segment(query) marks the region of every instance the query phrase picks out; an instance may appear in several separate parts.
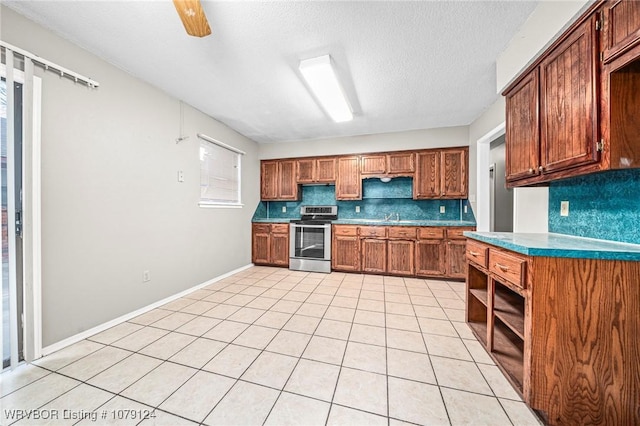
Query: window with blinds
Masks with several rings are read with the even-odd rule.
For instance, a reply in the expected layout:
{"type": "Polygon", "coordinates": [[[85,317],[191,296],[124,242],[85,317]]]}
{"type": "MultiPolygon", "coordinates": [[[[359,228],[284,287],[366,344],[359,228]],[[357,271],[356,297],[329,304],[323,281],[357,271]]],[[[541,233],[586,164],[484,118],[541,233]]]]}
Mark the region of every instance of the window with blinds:
{"type": "Polygon", "coordinates": [[[242,152],[209,138],[200,135],[200,147],[199,151],[201,176],[200,183],[201,192],[199,205],[203,207],[242,207],[241,198],[241,162],[242,152]]]}

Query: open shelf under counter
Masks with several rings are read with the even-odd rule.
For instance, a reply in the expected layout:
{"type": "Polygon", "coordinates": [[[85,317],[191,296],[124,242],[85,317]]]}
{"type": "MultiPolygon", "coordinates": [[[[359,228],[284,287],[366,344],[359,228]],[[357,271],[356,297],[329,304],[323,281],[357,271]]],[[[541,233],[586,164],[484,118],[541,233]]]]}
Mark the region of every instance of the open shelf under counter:
{"type": "Polygon", "coordinates": [[[510,380],[522,395],[523,389],[524,355],[524,340],[518,336],[498,318],[497,318],[494,324],[493,335],[493,347],[491,354],[497,362],[497,364],[507,375],[510,380]]]}
{"type": "Polygon", "coordinates": [[[524,340],[525,330],[524,317],[525,301],[524,297],[516,293],[508,287],[496,281],[495,283],[494,304],[494,315],[498,318],[521,339],[524,340]]]}

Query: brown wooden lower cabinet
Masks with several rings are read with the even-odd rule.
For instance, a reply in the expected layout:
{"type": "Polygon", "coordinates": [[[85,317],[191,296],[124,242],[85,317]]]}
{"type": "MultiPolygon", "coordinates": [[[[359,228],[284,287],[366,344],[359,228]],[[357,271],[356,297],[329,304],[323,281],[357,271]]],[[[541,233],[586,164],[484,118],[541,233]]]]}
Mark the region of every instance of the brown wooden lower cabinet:
{"type": "Polygon", "coordinates": [[[414,241],[398,240],[388,240],[387,245],[388,250],[387,257],[387,270],[390,274],[411,276],[415,274],[414,259],[414,241]]]}
{"type": "Polygon", "coordinates": [[[490,245],[471,240],[467,250],[468,268],[466,283],[466,315],[468,324],[502,370],[521,393],[525,402],[542,416],[545,422],[553,425],[582,424],[640,425],[640,346],[637,339],[640,334],[640,262],[609,260],[527,256],[490,245]]]}
{"type": "Polygon", "coordinates": [[[466,275],[466,240],[449,240],[446,244],[446,249],[447,268],[446,276],[454,278],[460,278],[464,279],[466,275]]]}
{"type": "Polygon", "coordinates": [[[254,223],[252,227],[252,263],[259,265],[264,265],[283,266],[288,267],[289,263],[289,224],[283,224],[254,223]]]}
{"type": "Polygon", "coordinates": [[[361,252],[362,258],[361,263],[363,272],[378,273],[383,273],[387,272],[387,241],[383,239],[361,239],[361,252]]]}
{"type": "Polygon", "coordinates": [[[348,236],[334,235],[332,243],[332,257],[331,261],[333,270],[351,272],[358,272],[361,270],[360,265],[360,241],[358,236],[348,236]]]}
{"type": "Polygon", "coordinates": [[[420,240],[416,242],[416,254],[415,258],[417,275],[438,276],[444,276],[446,273],[446,266],[445,262],[446,250],[442,240],[420,240]]]}

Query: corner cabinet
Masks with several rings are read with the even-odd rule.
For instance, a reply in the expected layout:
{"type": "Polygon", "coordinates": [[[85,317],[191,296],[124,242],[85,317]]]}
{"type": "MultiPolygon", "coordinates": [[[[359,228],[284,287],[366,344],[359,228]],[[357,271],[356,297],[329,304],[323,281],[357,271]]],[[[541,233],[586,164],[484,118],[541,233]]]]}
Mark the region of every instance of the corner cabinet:
{"type": "Polygon", "coordinates": [[[612,260],[528,256],[471,239],[467,241],[466,320],[476,336],[522,396],[524,401],[541,415],[546,423],[553,425],[572,424],[640,424],[638,397],[640,393],[640,350],[636,340],[640,329],[640,286],[640,262],[612,260]]]}
{"type": "Polygon", "coordinates": [[[300,191],[296,179],[296,160],[263,160],[261,163],[261,200],[265,201],[288,200],[298,200],[300,197],[300,191]]]}
{"type": "Polygon", "coordinates": [[[506,103],[506,179],[508,187],[539,185],[555,180],[608,170],[640,168],[640,122],[637,118],[640,110],[640,2],[633,0],[596,1],[567,30],[564,34],[545,51],[503,93],[506,103]]]}
{"type": "Polygon", "coordinates": [[[252,262],[257,265],[262,265],[281,266],[288,267],[289,263],[289,224],[283,224],[253,223],[252,226],[252,262]]]}

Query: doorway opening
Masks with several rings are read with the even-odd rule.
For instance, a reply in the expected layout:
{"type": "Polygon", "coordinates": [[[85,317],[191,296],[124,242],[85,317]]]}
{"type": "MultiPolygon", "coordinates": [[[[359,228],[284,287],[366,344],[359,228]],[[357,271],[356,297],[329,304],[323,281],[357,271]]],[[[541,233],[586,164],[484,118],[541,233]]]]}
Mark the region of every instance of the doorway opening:
{"type": "Polygon", "coordinates": [[[505,160],[506,156],[505,145],[505,136],[501,135],[500,137],[490,142],[490,149],[489,153],[490,165],[488,170],[490,186],[490,232],[513,232],[513,190],[506,187],[506,175],[505,160]]]}

